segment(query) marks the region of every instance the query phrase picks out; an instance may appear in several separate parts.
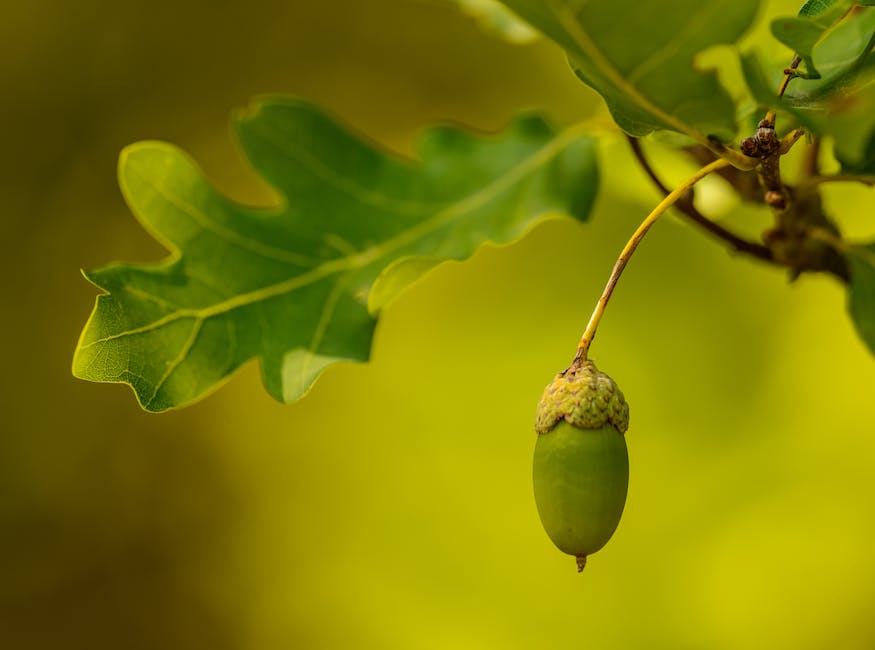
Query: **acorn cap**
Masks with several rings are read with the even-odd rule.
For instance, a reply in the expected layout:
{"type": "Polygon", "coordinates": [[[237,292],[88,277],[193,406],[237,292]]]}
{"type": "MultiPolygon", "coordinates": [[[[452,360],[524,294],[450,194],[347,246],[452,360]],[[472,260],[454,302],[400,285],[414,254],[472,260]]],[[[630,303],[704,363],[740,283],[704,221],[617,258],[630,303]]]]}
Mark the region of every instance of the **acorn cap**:
{"type": "Polygon", "coordinates": [[[597,369],[592,361],[577,361],[564,371],[558,374],[545,389],[538,404],[535,429],[538,434],[549,433],[562,419],[580,429],[598,429],[610,423],[621,433],[625,433],[628,427],[629,407],[620,389],[611,377],[597,369]]]}

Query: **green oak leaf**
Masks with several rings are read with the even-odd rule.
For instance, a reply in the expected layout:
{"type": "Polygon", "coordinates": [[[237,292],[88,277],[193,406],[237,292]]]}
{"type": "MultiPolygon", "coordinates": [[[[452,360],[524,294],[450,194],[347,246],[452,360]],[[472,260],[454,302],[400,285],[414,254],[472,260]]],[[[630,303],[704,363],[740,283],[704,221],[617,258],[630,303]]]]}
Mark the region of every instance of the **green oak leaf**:
{"type": "Polygon", "coordinates": [[[853,91],[833,101],[825,114],[814,114],[808,119],[821,131],[834,137],[834,154],[841,163],[843,172],[855,174],[875,174],[875,59],[859,76],[858,85],[853,91]]]}
{"type": "Polygon", "coordinates": [[[777,109],[818,135],[834,137],[835,153],[846,172],[858,173],[875,171],[875,56],[872,51],[875,44],[875,10],[867,9],[842,22],[814,50],[823,77],[817,80],[793,79],[784,97],[779,99],[775,94],[781,69],[774,67],[777,72],[770,80],[763,71],[763,67],[755,54],[747,53],[742,56],[742,70],[751,93],[762,106],[777,109]]]}
{"type": "Polygon", "coordinates": [[[850,0],[807,0],[798,12],[798,16],[811,17],[821,15],[838,5],[842,5],[846,3],[853,4],[850,0]]]}
{"type": "MultiPolygon", "coordinates": [[[[867,10],[859,10],[831,30],[817,43],[812,52],[818,61],[818,66],[822,74],[819,79],[795,79],[789,85],[784,99],[789,103],[804,107],[808,106],[816,107],[818,102],[825,101],[836,95],[844,92],[855,83],[857,74],[871,62],[871,53],[875,44],[875,11],[867,10]]],[[[776,89],[783,76],[783,64],[772,65],[771,83],[776,89]]],[[[770,97],[768,101],[774,101],[775,97],[770,97]]],[[[770,90],[770,95],[774,95],[774,90],[770,90]]]]}
{"type": "Polygon", "coordinates": [[[810,102],[793,98],[778,100],[771,91],[756,55],[747,54],[742,57],[742,66],[749,89],[761,105],[778,109],[791,118],[791,124],[784,123],[785,127],[801,124],[815,134],[834,138],[834,153],[845,173],[864,174],[875,174],[875,60],[870,61],[855,75],[853,84],[843,85],[839,91],[810,102]]]}
{"type": "Polygon", "coordinates": [[[864,246],[858,246],[850,248],[845,255],[849,263],[851,275],[848,298],[848,310],[860,336],[874,355],[875,353],[875,243],[864,246]]]}
{"type": "Polygon", "coordinates": [[[776,19],[771,26],[774,35],[803,58],[810,74],[803,74],[803,78],[811,80],[793,82],[788,98],[801,91],[805,97],[810,98],[829,94],[857,69],[872,49],[874,25],[871,11],[861,11],[844,20],[841,20],[853,6],[854,2],[835,2],[823,13],[813,17],[776,19]],[[795,25],[800,22],[808,25],[812,36],[803,43],[788,39],[784,29],[788,25],[795,25]],[[817,58],[817,69],[814,68],[813,58],[817,58]],[[823,78],[821,82],[814,81],[823,78]]]}
{"type": "Polygon", "coordinates": [[[460,10],[472,17],[485,32],[495,35],[511,43],[522,45],[531,43],[539,39],[540,34],[497,0],[449,0],[454,4],[458,6],[460,10]]]}
{"type": "Polygon", "coordinates": [[[736,134],[735,109],[731,96],[720,84],[714,71],[704,72],[695,68],[695,56],[710,46],[734,43],[751,24],[758,8],[758,0],[680,0],[670,3],[652,0],[501,0],[511,9],[562,47],[577,75],[603,96],[617,124],[630,135],[641,136],[662,129],[677,131],[707,145],[711,136],[723,141],[730,141],[736,134]]]}
{"type": "Polygon", "coordinates": [[[820,78],[821,74],[814,65],[813,52],[816,45],[854,6],[853,0],[810,0],[803,5],[796,17],[780,17],[773,20],[770,25],[773,36],[800,56],[805,63],[806,68],[805,77],[820,78]]]}
{"type": "Polygon", "coordinates": [[[783,122],[785,129],[801,124],[817,135],[833,137],[835,144],[835,155],[842,164],[842,169],[849,173],[875,173],[875,39],[875,9],[860,10],[842,22],[817,44],[814,50],[822,76],[817,80],[793,79],[784,97],[779,99],[775,92],[784,67],[778,65],[770,66],[774,74],[770,77],[764,73],[762,64],[756,54],[749,52],[742,55],[741,62],[745,80],[752,95],[761,106],[780,110],[791,122],[783,122]]]}
{"type": "Polygon", "coordinates": [[[90,381],[129,383],[145,410],[160,411],[189,404],[215,389],[248,359],[259,358],[266,387],[275,398],[288,402],[301,398],[326,366],[343,360],[366,361],[380,308],[439,261],[469,257],[483,242],[508,243],[522,236],[538,218],[561,211],[586,220],[596,191],[597,173],[593,141],[579,125],[557,133],[539,117],[520,117],[498,136],[477,137],[453,128],[435,128],[422,134],[415,163],[389,154],[353,134],[312,106],[290,100],[265,98],[235,120],[236,135],[253,167],[278,191],[283,203],[270,209],[242,206],[221,195],[182,151],[164,142],[142,142],[126,148],[119,161],[119,182],[127,202],[142,225],[173,254],[155,264],[115,264],[84,274],[101,291],[74,355],[73,373],[90,381]]]}

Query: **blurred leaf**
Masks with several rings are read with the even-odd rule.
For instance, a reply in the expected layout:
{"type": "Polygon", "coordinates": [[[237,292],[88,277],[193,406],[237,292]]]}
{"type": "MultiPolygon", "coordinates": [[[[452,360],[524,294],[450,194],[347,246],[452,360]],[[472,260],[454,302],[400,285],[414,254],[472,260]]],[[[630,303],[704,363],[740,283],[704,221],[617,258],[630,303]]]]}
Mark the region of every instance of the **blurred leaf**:
{"type": "Polygon", "coordinates": [[[753,21],[758,5],[757,0],[684,0],[672,3],[631,0],[604,0],[582,3],[569,0],[502,0],[513,10],[564,48],[577,75],[603,96],[617,124],[631,135],[642,136],[660,128],[678,131],[706,144],[710,135],[727,142],[736,134],[733,100],[712,71],[704,72],[695,69],[694,60],[697,54],[709,46],[734,43],[753,21]]]}
{"type": "MultiPolygon", "coordinates": [[[[867,10],[859,10],[840,23],[820,40],[813,49],[813,54],[817,59],[822,75],[821,79],[797,79],[790,84],[786,97],[790,100],[800,104],[828,97],[854,82],[854,76],[859,69],[864,66],[873,47],[873,36],[875,36],[875,12],[867,10]]],[[[775,71],[782,77],[782,70],[775,71]]]]}
{"type": "Polygon", "coordinates": [[[835,95],[848,91],[856,82],[856,77],[862,69],[872,62],[870,55],[875,44],[875,11],[864,11],[843,22],[826,36],[815,49],[822,77],[816,80],[798,79],[792,82],[786,95],[789,102],[799,105],[815,105],[819,101],[824,101],[835,95]]]}
{"type": "Polygon", "coordinates": [[[778,84],[772,84],[765,71],[763,64],[758,56],[753,52],[745,52],[740,55],[741,65],[746,84],[752,95],[760,105],[767,107],[770,106],[780,106],[783,102],[777,96],[775,90],[778,84]]]}
{"type": "Polygon", "coordinates": [[[474,18],[484,31],[498,36],[512,43],[519,44],[526,44],[536,41],[540,36],[538,32],[522,20],[497,0],[450,0],[464,12],[474,18]]]}
{"type": "Polygon", "coordinates": [[[851,271],[851,280],[849,290],[848,309],[859,334],[874,355],[875,353],[875,243],[850,249],[846,256],[849,262],[851,271]]]}
{"type": "Polygon", "coordinates": [[[848,21],[835,30],[820,46],[828,47],[837,42],[842,43],[841,47],[825,50],[831,55],[822,59],[823,78],[814,81],[798,79],[791,81],[792,92],[779,99],[774,91],[777,85],[767,78],[759,59],[752,52],[742,55],[742,69],[751,94],[763,106],[780,110],[816,134],[834,137],[835,153],[845,172],[859,173],[875,171],[875,59],[871,52],[875,39],[875,11],[866,11],[857,19],[848,21]],[[854,43],[854,50],[848,50],[846,43],[854,43]],[[850,51],[852,58],[847,58],[850,51]]]}
{"type": "Polygon", "coordinates": [[[129,383],[144,409],[160,411],[188,404],[218,387],[239,366],[255,356],[261,360],[266,388],[279,400],[292,401],[302,396],[325,367],[339,360],[367,360],[377,316],[367,309],[369,290],[379,275],[379,308],[438,261],[467,258],[485,241],[507,243],[521,236],[541,215],[560,210],[585,220],[595,195],[597,177],[593,143],[577,126],[557,134],[537,116],[518,119],[499,136],[479,139],[454,128],[435,128],[422,135],[417,164],[401,160],[375,148],[307,104],[267,98],[236,120],[236,132],[250,162],[283,196],[282,206],[262,210],[233,203],[215,190],[185,153],[166,143],[142,142],[125,149],[119,163],[120,184],[129,205],[144,227],[173,253],[164,262],[150,265],[113,264],[85,275],[103,291],[83,332],[72,363],[75,376],[93,381],[129,383]]]}
{"type": "Polygon", "coordinates": [[[835,156],[842,164],[843,171],[850,173],[875,173],[875,59],[859,77],[859,87],[849,94],[836,98],[830,105],[824,114],[814,114],[809,121],[815,124],[819,131],[827,133],[834,138],[835,156]]]}
{"type": "Polygon", "coordinates": [[[803,17],[813,17],[824,14],[826,12],[833,9],[838,5],[853,4],[845,0],[807,0],[798,12],[798,16],[803,17]]]}
{"type": "Polygon", "coordinates": [[[788,101],[777,101],[763,91],[766,87],[761,67],[754,57],[746,55],[742,61],[751,91],[763,105],[777,108],[792,116],[815,134],[832,137],[834,141],[834,153],[845,173],[875,173],[875,61],[870,62],[857,78],[858,85],[842,94],[836,93],[826,101],[808,106],[792,104],[788,101]]]}
{"type": "Polygon", "coordinates": [[[821,75],[815,67],[812,56],[815,46],[824,36],[831,29],[855,6],[853,0],[809,0],[800,10],[797,17],[782,17],[774,19],[770,25],[771,31],[775,38],[790,48],[804,60],[807,69],[805,74],[818,79],[821,75]]]}

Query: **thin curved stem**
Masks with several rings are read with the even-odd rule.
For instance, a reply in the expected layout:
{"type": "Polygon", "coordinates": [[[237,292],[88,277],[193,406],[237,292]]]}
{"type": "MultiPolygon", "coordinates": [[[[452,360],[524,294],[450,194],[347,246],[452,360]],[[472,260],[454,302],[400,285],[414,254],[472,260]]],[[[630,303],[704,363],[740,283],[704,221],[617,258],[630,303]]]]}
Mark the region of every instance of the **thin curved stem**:
{"type": "Polygon", "coordinates": [[[819,185],[830,183],[853,182],[860,183],[869,186],[875,185],[875,175],[869,174],[837,174],[835,175],[812,176],[807,178],[798,184],[798,188],[803,189],[809,189],[819,185]]]}
{"type": "Polygon", "coordinates": [[[845,254],[853,247],[842,239],[842,238],[823,228],[817,227],[811,227],[807,231],[810,238],[824,243],[830,246],[839,253],[845,254]]]}
{"type": "Polygon", "coordinates": [[[806,130],[803,128],[796,128],[781,139],[778,154],[780,155],[784,155],[789,152],[798,140],[806,134],[806,130]]]}
{"type": "Polygon", "coordinates": [[[800,174],[803,179],[810,179],[820,176],[819,167],[819,161],[821,146],[821,137],[812,137],[810,144],[805,150],[805,154],[800,167],[800,174]]]}
{"type": "Polygon", "coordinates": [[[788,67],[784,71],[784,77],[777,93],[779,98],[783,97],[789,83],[797,75],[796,71],[802,60],[800,56],[796,54],[788,67]]]}
{"type": "MultiPolygon", "coordinates": [[[[772,262],[774,261],[770,249],[764,245],[748,241],[727,230],[701,213],[695,206],[692,201],[682,199],[677,202],[676,207],[692,221],[716,237],[723,240],[738,252],[745,253],[762,260],[772,262]]],[[[642,168],[653,183],[664,195],[669,195],[671,191],[665,186],[656,174],[645,155],[638,139],[631,136],[626,136],[637,160],[642,168]]]]}
{"type": "MultiPolygon", "coordinates": [[[[788,66],[784,71],[784,77],[777,91],[777,98],[782,98],[791,80],[797,76],[796,71],[802,60],[800,56],[796,55],[788,66]]],[[[763,121],[767,123],[773,127],[776,119],[776,110],[769,110],[766,114],[763,121]]]]}
{"type": "MultiPolygon", "coordinates": [[[[809,228],[808,234],[811,239],[819,241],[829,246],[838,253],[846,257],[851,255],[864,261],[871,266],[875,268],[875,254],[863,245],[855,245],[847,242],[838,236],[828,230],[818,227],[809,228]]],[[[848,276],[844,279],[850,284],[848,276]]]]}
{"type": "Polygon", "coordinates": [[[616,285],[629,260],[640,242],[656,220],[685,195],[687,191],[699,181],[713,172],[733,164],[725,158],[720,158],[702,168],[666,196],[642,222],[635,231],[625,246],[614,266],[608,281],[597,303],[579,343],[572,365],[585,360],[599,324],[616,285]]]}

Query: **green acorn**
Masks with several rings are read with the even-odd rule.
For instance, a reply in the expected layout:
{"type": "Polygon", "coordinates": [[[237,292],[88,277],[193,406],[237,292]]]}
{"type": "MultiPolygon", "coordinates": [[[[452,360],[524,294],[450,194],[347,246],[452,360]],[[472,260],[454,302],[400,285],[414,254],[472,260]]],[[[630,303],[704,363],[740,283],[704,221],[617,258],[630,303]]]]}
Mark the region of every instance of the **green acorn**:
{"type": "Polygon", "coordinates": [[[568,369],[559,374],[545,389],[538,406],[536,421],[537,440],[534,453],[533,480],[536,505],[543,526],[550,538],[561,551],[576,557],[579,572],[583,570],[587,556],[602,548],[616,529],[624,508],[628,485],[628,457],[624,434],[628,427],[629,409],[621,391],[609,376],[599,371],[591,361],[576,361],[568,369]]]}

